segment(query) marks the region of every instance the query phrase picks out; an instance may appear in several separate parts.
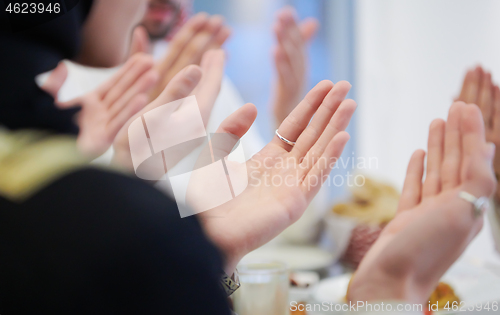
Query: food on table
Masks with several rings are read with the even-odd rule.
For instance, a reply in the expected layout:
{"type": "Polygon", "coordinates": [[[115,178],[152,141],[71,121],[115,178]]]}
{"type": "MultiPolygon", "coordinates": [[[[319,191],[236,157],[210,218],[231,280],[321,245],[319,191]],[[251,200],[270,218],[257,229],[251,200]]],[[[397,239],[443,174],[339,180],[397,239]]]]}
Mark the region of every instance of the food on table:
{"type": "Polygon", "coordinates": [[[378,225],[388,223],[395,215],[400,195],[398,191],[393,187],[365,177],[365,183],[361,186],[354,185],[351,189],[352,201],[335,205],[332,210],[335,214],[354,218],[361,223],[372,224],[378,225]]]}
{"type": "Polygon", "coordinates": [[[389,185],[365,177],[365,181],[364,185],[360,186],[355,185],[351,187],[352,200],[348,202],[335,205],[332,210],[335,215],[347,218],[354,219],[357,223],[351,233],[349,244],[340,260],[356,269],[368,250],[378,237],[384,226],[395,216],[400,195],[396,189],[389,185]]]}
{"type": "Polygon", "coordinates": [[[440,282],[434,291],[431,295],[429,299],[429,305],[438,305],[440,311],[445,307],[452,308],[454,302],[456,302],[455,305],[459,306],[461,302],[459,297],[455,293],[453,289],[448,283],[440,282]]]}
{"type": "Polygon", "coordinates": [[[291,287],[302,288],[308,288],[318,283],[320,279],[319,275],[317,272],[309,271],[295,271],[290,273],[290,285],[291,287]]]}
{"type": "MultiPolygon", "coordinates": [[[[452,308],[455,301],[455,305],[459,306],[461,301],[459,297],[455,293],[452,287],[448,284],[444,282],[439,282],[436,288],[429,298],[429,305],[438,305],[438,310],[442,310],[446,307],[452,308]]],[[[346,295],[343,302],[348,302],[347,297],[349,292],[349,288],[352,281],[352,276],[346,291],[346,295]]]]}
{"type": "Polygon", "coordinates": [[[297,304],[297,309],[293,311],[293,310],[290,311],[290,315],[307,315],[307,312],[305,310],[305,302],[300,302],[297,304]],[[298,307],[300,305],[302,305],[302,307],[298,307]],[[302,311],[300,310],[299,309],[299,308],[303,310],[302,311]]]}

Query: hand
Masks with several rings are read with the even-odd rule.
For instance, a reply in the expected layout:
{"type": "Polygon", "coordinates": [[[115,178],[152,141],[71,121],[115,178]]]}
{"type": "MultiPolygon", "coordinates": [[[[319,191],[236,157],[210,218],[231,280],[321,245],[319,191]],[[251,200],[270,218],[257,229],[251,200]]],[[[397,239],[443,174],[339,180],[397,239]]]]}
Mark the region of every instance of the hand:
{"type": "Polygon", "coordinates": [[[363,259],[351,282],[347,298],[352,301],[400,300],[412,303],[425,303],[444,273],[461,254],[482,227],[483,217],[474,218],[472,204],[458,197],[460,191],[465,191],[477,197],[490,196],[496,184],[491,168],[491,162],[493,158],[493,147],[486,143],[481,113],[477,106],[456,102],[450,109],[447,123],[437,118],[430,126],[428,145],[427,170],[425,181],[422,185],[425,151],[417,150],[411,157],[396,217],[385,227],[380,236],[363,259]]]}
{"type": "MultiPolygon", "coordinates": [[[[81,110],[77,115],[80,131],[77,138],[77,146],[81,152],[91,157],[96,157],[102,154],[110,147],[118,132],[129,119],[146,105],[148,100],[147,93],[158,80],[158,75],[153,69],[153,62],[150,56],[143,54],[136,54],[130,58],[120,70],[109,80],[104,83],[95,90],[82,96],[66,102],[57,102],[56,96],[56,104],[61,108],[67,108],[81,106],[81,110]]],[[[57,68],[53,71],[42,88],[55,96],[67,77],[67,69],[64,63],[60,63],[57,68]]]]}
{"type": "Polygon", "coordinates": [[[199,13],[188,20],[175,35],[170,42],[167,54],[157,63],[156,68],[160,74],[161,79],[151,94],[151,99],[155,98],[162,92],[173,77],[181,70],[191,64],[199,65],[203,55],[207,51],[211,49],[219,49],[230,35],[230,28],[224,25],[224,21],[221,16],[215,15],[210,17],[204,13],[199,13]]]}
{"type": "Polygon", "coordinates": [[[306,19],[299,24],[296,21],[296,13],[294,9],[289,6],[279,11],[274,29],[275,34],[278,42],[273,51],[274,58],[277,75],[272,105],[273,112],[277,127],[286,118],[302,98],[305,88],[307,76],[307,45],[315,34],[319,26],[318,21],[313,18],[306,19]]]}
{"type": "MultiPolygon", "coordinates": [[[[201,126],[191,123],[195,117],[192,116],[201,113],[202,119],[206,127],[212,109],[220,90],[224,69],[224,52],[221,50],[210,50],[205,53],[201,62],[201,67],[193,65],[187,67],[178,73],[169,83],[163,92],[153,101],[132,117],[128,121],[120,131],[117,136],[113,144],[114,152],[113,163],[133,171],[133,167],[130,150],[128,128],[135,119],[156,108],[174,101],[185,98],[190,95],[195,95],[199,108],[199,112],[185,111],[181,108],[177,110],[173,109],[170,117],[166,117],[168,120],[168,125],[163,126],[163,130],[167,129],[167,133],[173,136],[182,138],[182,135],[199,134],[201,126]]],[[[179,155],[175,157],[169,157],[172,166],[186,155],[179,155]]]]}
{"type": "MultiPolygon", "coordinates": [[[[500,174],[500,88],[492,82],[491,74],[485,71],[479,66],[472,70],[468,71],[465,77],[460,95],[457,100],[478,105],[481,110],[484,120],[486,141],[494,143],[496,147],[496,151],[493,165],[497,179],[500,174]]],[[[496,196],[497,200],[500,200],[500,191],[496,191],[496,196]]]]}
{"type": "MultiPolygon", "coordinates": [[[[248,186],[232,200],[199,215],[207,234],[226,256],[226,273],[231,274],[239,261],[244,255],[268,242],[299,218],[318,191],[339,157],[349,137],[345,130],[356,108],[356,103],[352,100],[344,100],[350,88],[350,83],[340,82],[334,85],[329,81],[322,81],[307,94],[304,99],[283,122],[279,128],[279,134],[297,144],[293,147],[274,137],[272,141],[246,163],[247,172],[241,172],[240,164],[227,161],[227,167],[230,174],[241,174],[248,177],[248,186]]],[[[217,132],[228,133],[241,138],[253,122],[256,115],[256,108],[251,104],[247,104],[223,121],[217,132]]],[[[190,199],[196,208],[197,195],[199,191],[196,187],[187,189],[194,197],[190,199]]]]}

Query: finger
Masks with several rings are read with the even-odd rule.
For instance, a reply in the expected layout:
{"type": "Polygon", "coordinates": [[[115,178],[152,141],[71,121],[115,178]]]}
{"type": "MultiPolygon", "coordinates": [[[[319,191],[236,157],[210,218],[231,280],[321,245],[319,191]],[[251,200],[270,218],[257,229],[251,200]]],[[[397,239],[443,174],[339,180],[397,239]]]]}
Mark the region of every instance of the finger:
{"type": "Polygon", "coordinates": [[[143,26],[137,26],[134,30],[132,37],[132,39],[130,53],[131,56],[137,53],[149,53],[149,37],[146,28],[143,26]]]}
{"type": "Polygon", "coordinates": [[[287,17],[292,20],[284,23],[281,19],[279,24],[275,27],[275,31],[277,35],[278,41],[279,46],[284,53],[296,78],[296,80],[300,79],[304,75],[305,69],[305,51],[304,43],[301,37],[300,32],[293,17],[287,17]]]}
{"type": "Polygon", "coordinates": [[[175,63],[172,68],[172,72],[175,73],[179,70],[190,64],[200,64],[201,59],[204,53],[207,51],[215,36],[223,26],[224,20],[222,16],[215,15],[211,17],[204,27],[192,38],[183,50],[179,58],[178,62],[175,63]]]}
{"type": "MultiPolygon", "coordinates": [[[[278,128],[278,133],[283,137],[291,141],[295,142],[306,127],[326,96],[333,87],[333,82],[325,80],[317,84],[305,97],[297,106],[285,119],[278,128]]],[[[291,151],[291,146],[285,143],[275,136],[271,142],[272,143],[279,146],[288,151],[291,151]]]]}
{"type": "Polygon", "coordinates": [[[132,99],[139,95],[147,92],[155,85],[159,78],[157,73],[155,69],[151,69],[145,73],[134,82],[132,86],[123,93],[115,103],[111,104],[109,108],[109,116],[112,118],[122,111],[128,106],[130,105],[132,99]]]}
{"type": "Polygon", "coordinates": [[[106,81],[102,84],[97,87],[96,92],[102,99],[108,93],[110,89],[114,87],[121,78],[133,67],[146,55],[142,53],[137,53],[130,57],[120,69],[113,75],[112,75],[110,79],[106,81]]]}
{"type": "MultiPolygon", "coordinates": [[[[224,120],[217,129],[216,133],[211,136],[210,141],[210,145],[204,148],[201,155],[212,161],[227,157],[235,147],[237,143],[246,133],[254,122],[257,115],[257,110],[254,104],[248,103],[238,109],[224,120]]],[[[248,175],[245,173],[244,178],[248,175]]],[[[235,178],[231,178],[231,180],[235,180],[235,178]]]]}
{"type": "Polygon", "coordinates": [[[152,68],[154,63],[152,57],[144,54],[140,54],[138,60],[134,63],[130,69],[124,73],[118,80],[109,90],[109,91],[102,96],[103,101],[109,106],[110,106],[116,102],[141,76],[152,68]]]}
{"type": "Polygon", "coordinates": [[[219,126],[216,132],[219,133],[229,133],[240,138],[244,136],[254,122],[257,116],[257,108],[252,103],[248,103],[243,106],[227,117],[219,126]]]}
{"type": "Polygon", "coordinates": [[[297,81],[294,74],[292,67],[287,57],[285,52],[282,47],[278,46],[274,49],[273,55],[274,55],[275,64],[280,81],[284,83],[284,85],[289,89],[294,89],[297,85],[297,81]]]}
{"type": "Polygon", "coordinates": [[[422,193],[422,197],[425,198],[438,194],[441,190],[441,177],[440,179],[442,161],[444,152],[444,140],[445,122],[441,119],[435,119],[431,124],[429,129],[428,146],[427,168],[426,177],[423,186],[422,193]]]}
{"type": "Polygon", "coordinates": [[[461,138],[461,124],[462,110],[466,105],[462,102],[455,102],[450,108],[445,129],[444,154],[441,172],[442,189],[445,190],[452,189],[460,184],[460,169],[462,157],[461,138]]]}
{"type": "Polygon", "coordinates": [[[500,88],[497,86],[495,86],[494,89],[493,113],[492,126],[493,133],[497,135],[500,135],[500,88]]]}
{"type": "MultiPolygon", "coordinates": [[[[127,128],[135,119],[154,109],[172,102],[188,97],[199,82],[202,75],[202,71],[199,66],[190,65],[176,75],[172,79],[159,96],[153,101],[148,104],[131,118],[127,122],[123,128],[127,128]]],[[[168,110],[171,112],[175,111],[178,107],[172,107],[168,110]]],[[[177,102],[177,104],[173,103],[173,106],[180,106],[183,102],[177,102]]]]}
{"type": "Polygon", "coordinates": [[[146,106],[149,99],[147,94],[137,94],[125,105],[121,111],[116,114],[109,122],[107,128],[109,133],[108,133],[111,139],[114,139],[123,126],[136,114],[140,111],[146,106]]]}
{"type": "Polygon", "coordinates": [[[480,108],[483,116],[486,128],[489,128],[491,125],[491,115],[493,104],[492,105],[493,98],[492,91],[493,91],[491,79],[491,73],[485,73],[482,80],[477,104],[480,108]]]}
{"type": "Polygon", "coordinates": [[[279,23],[281,24],[283,33],[282,32],[283,38],[288,38],[295,47],[295,48],[299,48],[303,47],[304,41],[298,25],[296,19],[297,13],[293,7],[288,6],[283,9],[278,15],[279,23]]]}
{"type": "Polygon", "coordinates": [[[485,133],[484,126],[480,111],[477,106],[471,105],[466,105],[462,112],[462,121],[461,128],[462,136],[462,150],[463,158],[461,174],[462,183],[468,192],[478,197],[483,196],[490,196],[493,192],[495,185],[495,181],[493,171],[491,165],[494,154],[494,146],[487,144],[485,140],[485,133]]]}
{"type": "Polygon", "coordinates": [[[468,101],[468,96],[467,94],[469,89],[469,85],[471,84],[474,74],[474,70],[468,70],[464,78],[462,87],[460,93],[460,95],[456,99],[455,101],[469,102],[468,101]]]}
{"type": "MultiPolygon", "coordinates": [[[[323,154],[331,140],[333,138],[340,132],[345,131],[356,109],[357,105],[355,101],[349,99],[343,101],[340,105],[317,141],[306,154],[304,159],[301,164],[304,171],[308,171],[310,167],[316,163],[316,162],[323,154]]],[[[296,158],[300,160],[300,156],[296,158]]]]}
{"type": "MultiPolygon", "coordinates": [[[[341,81],[336,83],[326,96],[318,109],[311,122],[303,132],[302,132],[297,140],[295,145],[291,152],[293,156],[299,159],[304,157],[315,143],[322,135],[328,124],[330,126],[329,131],[336,132],[343,130],[340,125],[333,125],[337,122],[332,120],[332,118],[349,91],[351,87],[350,83],[346,81],[341,81]]],[[[330,138],[326,140],[327,144],[334,135],[333,133],[330,138]]],[[[321,156],[322,152],[319,152],[318,156],[321,156]]]]}
{"type": "Polygon", "coordinates": [[[419,204],[421,200],[422,188],[422,179],[424,171],[425,150],[416,150],[411,157],[407,170],[403,188],[398,206],[398,213],[403,211],[414,207],[419,204]]]}
{"type": "Polygon", "coordinates": [[[481,67],[476,67],[472,73],[471,78],[470,84],[468,86],[465,93],[465,102],[468,103],[472,103],[477,104],[479,95],[479,91],[482,79],[483,73],[483,72],[481,67]]]}
{"type": "Polygon", "coordinates": [[[302,37],[305,42],[308,42],[314,37],[317,32],[319,28],[319,23],[317,19],[313,18],[305,18],[299,25],[299,29],[302,37]]]}
{"type": "Polygon", "coordinates": [[[46,92],[50,95],[57,101],[58,97],[58,93],[61,88],[66,80],[68,75],[68,71],[67,67],[64,62],[59,62],[58,66],[50,73],[46,79],[42,84],[40,88],[46,92]]]}
{"type": "Polygon", "coordinates": [[[190,95],[200,81],[202,76],[202,71],[200,67],[195,65],[190,65],[183,70],[177,74],[172,79],[159,96],[144,109],[148,111],[159,106],[166,104],[170,102],[184,98],[190,95]]]}
{"type": "Polygon", "coordinates": [[[219,49],[227,40],[230,37],[231,33],[231,28],[227,26],[223,25],[220,29],[215,35],[212,40],[212,42],[209,46],[208,49],[219,49]]]}
{"type": "Polygon", "coordinates": [[[170,42],[168,52],[157,66],[157,70],[159,71],[161,76],[165,75],[170,69],[174,63],[180,56],[186,46],[198,32],[198,31],[204,27],[209,20],[208,14],[202,12],[197,14],[188,20],[180,29],[174,36],[170,42]]]}
{"type": "Polygon", "coordinates": [[[345,146],[350,138],[350,136],[346,131],[340,132],[332,139],[321,157],[310,170],[308,174],[304,178],[303,185],[306,191],[310,193],[308,196],[313,197],[320,188],[322,183],[327,179],[331,171],[340,157],[343,151],[345,146]]]}

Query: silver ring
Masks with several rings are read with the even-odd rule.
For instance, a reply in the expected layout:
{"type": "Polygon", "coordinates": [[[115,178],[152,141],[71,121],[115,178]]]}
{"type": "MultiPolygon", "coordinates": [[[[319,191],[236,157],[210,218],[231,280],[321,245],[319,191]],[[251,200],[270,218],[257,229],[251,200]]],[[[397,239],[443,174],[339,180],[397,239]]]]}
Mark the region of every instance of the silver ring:
{"type": "Polygon", "coordinates": [[[275,133],[280,140],[287,144],[291,146],[295,146],[296,142],[291,141],[285,138],[279,134],[278,129],[276,129],[275,133]]]}
{"type": "Polygon", "coordinates": [[[471,203],[474,207],[474,217],[476,218],[483,215],[489,208],[489,200],[488,198],[483,196],[484,197],[477,198],[471,194],[468,193],[464,191],[460,191],[462,192],[459,192],[459,197],[471,203]]]}

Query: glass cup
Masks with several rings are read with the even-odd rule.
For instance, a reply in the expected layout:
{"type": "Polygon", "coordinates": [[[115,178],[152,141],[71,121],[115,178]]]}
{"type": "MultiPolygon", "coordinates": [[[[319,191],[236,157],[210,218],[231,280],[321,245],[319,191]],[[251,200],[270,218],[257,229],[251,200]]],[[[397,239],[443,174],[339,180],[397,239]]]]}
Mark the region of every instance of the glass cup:
{"type": "Polygon", "coordinates": [[[289,282],[289,272],[285,263],[274,261],[261,261],[257,262],[250,262],[241,264],[237,267],[241,286],[233,295],[233,304],[235,313],[239,315],[289,315],[290,313],[288,302],[289,282]]]}

